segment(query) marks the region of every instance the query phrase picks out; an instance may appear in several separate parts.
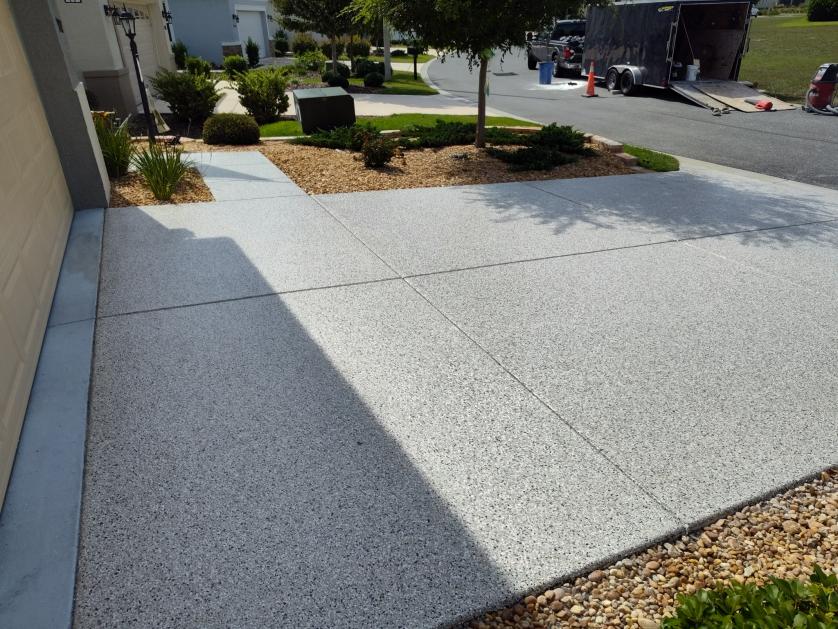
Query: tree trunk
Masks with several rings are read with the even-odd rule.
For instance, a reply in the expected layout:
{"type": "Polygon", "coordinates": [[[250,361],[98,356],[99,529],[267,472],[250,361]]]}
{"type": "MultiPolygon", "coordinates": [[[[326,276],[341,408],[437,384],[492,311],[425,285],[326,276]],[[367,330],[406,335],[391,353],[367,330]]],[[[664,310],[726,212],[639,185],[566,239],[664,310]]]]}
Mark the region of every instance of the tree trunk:
{"type": "Polygon", "coordinates": [[[384,68],[384,77],[386,82],[392,79],[392,72],[390,54],[390,30],[389,25],[386,20],[383,20],[383,46],[384,68]]]}
{"type": "Polygon", "coordinates": [[[337,38],[333,36],[331,39],[332,59],[332,72],[337,73],[338,54],[337,53],[337,38]]]}
{"type": "Polygon", "coordinates": [[[354,32],[350,30],[349,37],[349,41],[347,53],[350,61],[350,68],[354,71],[355,66],[354,59],[354,32]]]}
{"type": "Polygon", "coordinates": [[[487,58],[481,57],[480,61],[479,76],[478,105],[477,124],[475,146],[478,148],[485,148],[486,109],[486,91],[487,69],[489,61],[487,58]]]}

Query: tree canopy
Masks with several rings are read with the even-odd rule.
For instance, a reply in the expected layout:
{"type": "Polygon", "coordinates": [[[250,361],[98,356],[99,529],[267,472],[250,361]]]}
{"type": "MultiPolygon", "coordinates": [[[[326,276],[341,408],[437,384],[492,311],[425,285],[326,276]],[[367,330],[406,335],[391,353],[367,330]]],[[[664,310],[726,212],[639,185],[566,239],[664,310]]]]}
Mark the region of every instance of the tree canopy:
{"type": "Polygon", "coordinates": [[[348,10],[351,0],[273,0],[279,16],[280,24],[287,29],[299,32],[314,31],[326,36],[333,42],[333,61],[337,61],[334,45],[337,38],[349,32],[353,24],[353,16],[348,10]]]}
{"type": "Polygon", "coordinates": [[[505,53],[515,46],[523,46],[526,30],[539,30],[569,12],[577,12],[582,3],[578,0],[353,0],[352,9],[360,19],[369,19],[373,16],[384,16],[397,31],[411,34],[439,52],[466,55],[470,65],[479,64],[479,71],[477,146],[484,146],[486,73],[488,62],[495,50],[505,53]]]}

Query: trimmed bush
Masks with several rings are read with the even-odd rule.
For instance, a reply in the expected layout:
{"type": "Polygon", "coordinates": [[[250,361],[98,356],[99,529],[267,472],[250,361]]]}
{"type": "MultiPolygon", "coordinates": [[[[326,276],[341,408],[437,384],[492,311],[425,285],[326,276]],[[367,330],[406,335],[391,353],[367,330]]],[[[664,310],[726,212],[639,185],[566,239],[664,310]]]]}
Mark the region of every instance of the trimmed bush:
{"type": "Polygon", "coordinates": [[[285,92],[287,85],[284,71],[278,68],[267,68],[249,72],[239,77],[237,89],[240,95],[240,103],[255,120],[260,125],[276,121],[289,107],[289,98],[285,92]]]}
{"type": "Polygon", "coordinates": [[[211,73],[212,67],[210,63],[200,57],[194,56],[188,56],[185,63],[188,73],[193,75],[209,77],[211,73]]]}
{"type": "Polygon", "coordinates": [[[378,136],[373,136],[366,139],[363,144],[361,149],[364,165],[370,168],[379,168],[384,166],[391,161],[396,149],[396,144],[391,140],[378,136]]]}
{"type": "Polygon", "coordinates": [[[808,584],[800,581],[772,578],[770,583],[759,587],[751,583],[742,584],[736,583],[714,590],[701,590],[691,595],[678,594],[675,616],[663,619],[661,629],[739,628],[780,629],[792,628],[811,629],[818,628],[827,629],[835,627],[838,614],[838,575],[826,573],[816,564],[808,584]]]}
{"type": "Polygon", "coordinates": [[[455,121],[449,122],[438,119],[434,126],[413,126],[402,132],[402,144],[407,147],[413,147],[432,148],[459,145],[473,144],[475,140],[476,129],[475,124],[455,121]]]}
{"type": "Polygon", "coordinates": [[[330,71],[326,71],[321,77],[323,82],[327,83],[329,87],[341,87],[345,89],[349,88],[349,82],[347,78],[338,73],[330,71]]]}
{"type": "Polygon", "coordinates": [[[165,201],[171,199],[175,189],[193,164],[190,160],[183,159],[183,153],[181,149],[159,143],[155,143],[134,156],[132,160],[137,171],[153,193],[156,199],[165,201]]]}
{"type": "Polygon", "coordinates": [[[384,62],[375,62],[365,58],[356,58],[354,64],[353,72],[356,77],[364,77],[369,74],[375,72],[382,74],[384,74],[384,62]]]}
{"type": "Polygon", "coordinates": [[[108,175],[113,178],[119,177],[126,174],[135,150],[130,134],[124,126],[115,127],[110,116],[95,116],[94,123],[96,132],[102,152],[108,175]]]}
{"type": "Polygon", "coordinates": [[[248,61],[243,57],[239,55],[231,55],[224,58],[223,67],[228,79],[231,81],[237,80],[238,75],[246,73],[248,70],[248,61]]]}
{"type": "MultiPolygon", "coordinates": [[[[320,43],[320,49],[323,54],[327,57],[331,59],[332,57],[332,46],[330,41],[320,43]]],[[[345,46],[344,42],[338,41],[336,42],[337,56],[339,57],[343,54],[345,46]]]]}
{"type": "Polygon", "coordinates": [[[537,132],[529,136],[527,143],[532,146],[541,146],[567,153],[578,154],[588,154],[589,150],[585,145],[584,134],[574,130],[571,126],[559,126],[553,123],[544,127],[537,132]]]}
{"type": "Polygon", "coordinates": [[[807,14],[809,22],[832,21],[838,20],[838,0],[809,0],[807,14]]]}
{"type": "Polygon", "coordinates": [[[211,116],[205,123],[203,129],[203,139],[206,144],[248,145],[259,143],[260,133],[259,126],[253,117],[242,114],[225,113],[211,116]]]}
{"type": "Polygon", "coordinates": [[[347,44],[346,47],[347,54],[352,57],[367,57],[370,55],[371,45],[369,41],[365,40],[359,40],[347,44]]]}
{"type": "Polygon", "coordinates": [[[327,59],[319,50],[311,50],[298,55],[294,65],[295,71],[300,74],[305,74],[311,72],[322,74],[325,70],[325,66],[327,59]]]}
{"type": "Polygon", "coordinates": [[[161,70],[150,81],[154,94],[168,103],[172,114],[179,120],[190,124],[202,124],[213,112],[214,108],[220,97],[216,90],[216,81],[212,80],[205,75],[199,75],[161,70]]]}
{"type": "Polygon", "coordinates": [[[307,52],[313,51],[318,49],[318,45],[315,39],[309,33],[296,33],[291,44],[291,49],[296,57],[307,52]]]}
{"type": "Polygon", "coordinates": [[[348,79],[351,75],[351,70],[346,64],[339,62],[333,67],[332,61],[326,62],[326,71],[329,72],[335,71],[338,74],[348,79]]]}
{"type": "Polygon", "coordinates": [[[178,40],[172,44],[172,50],[176,66],[180,70],[186,69],[186,61],[188,54],[188,50],[186,45],[182,41],[178,40]]]}
{"type": "Polygon", "coordinates": [[[289,50],[289,44],[288,40],[284,37],[277,37],[274,41],[274,48],[276,56],[285,56],[289,50]]]}
{"type": "Polygon", "coordinates": [[[408,55],[407,51],[402,49],[393,49],[395,50],[391,50],[390,55],[392,57],[404,57],[408,55]]]}
{"type": "Polygon", "coordinates": [[[260,49],[257,43],[249,37],[245,45],[245,51],[247,58],[247,62],[250,67],[254,68],[259,65],[260,55],[260,49]]]}
{"type": "Polygon", "coordinates": [[[371,72],[364,77],[364,84],[366,87],[375,88],[381,87],[384,83],[384,78],[383,74],[376,72],[371,72]]]}
{"type": "Polygon", "coordinates": [[[509,164],[510,170],[517,171],[550,170],[555,167],[577,161],[577,156],[570,155],[542,146],[532,146],[513,150],[490,147],[486,149],[489,155],[509,164]]]}

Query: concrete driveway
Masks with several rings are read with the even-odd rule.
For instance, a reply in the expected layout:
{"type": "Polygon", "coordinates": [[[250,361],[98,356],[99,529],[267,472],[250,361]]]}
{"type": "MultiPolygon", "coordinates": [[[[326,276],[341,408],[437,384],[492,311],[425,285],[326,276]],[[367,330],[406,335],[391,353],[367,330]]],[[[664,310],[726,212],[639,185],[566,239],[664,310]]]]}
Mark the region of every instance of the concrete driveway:
{"type": "Polygon", "coordinates": [[[240,627],[432,627],[455,622],[665,537],[672,536],[838,462],[838,357],[838,192],[688,163],[682,173],[307,197],[257,153],[219,153],[199,157],[210,188],[225,201],[193,205],[114,209],[107,211],[90,414],[75,626],[240,627]]]}

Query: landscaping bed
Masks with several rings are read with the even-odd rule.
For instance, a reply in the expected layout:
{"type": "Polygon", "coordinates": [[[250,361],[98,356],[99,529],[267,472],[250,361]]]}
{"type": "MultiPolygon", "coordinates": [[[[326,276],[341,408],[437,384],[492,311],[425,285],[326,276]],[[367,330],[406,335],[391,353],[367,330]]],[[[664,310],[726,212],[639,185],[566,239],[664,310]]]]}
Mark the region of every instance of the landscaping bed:
{"type": "Polygon", "coordinates": [[[595,155],[581,158],[577,162],[560,166],[549,170],[514,172],[503,162],[472,146],[456,146],[402,151],[387,167],[373,169],[365,167],[357,154],[349,151],[288,144],[283,142],[260,145],[259,149],[300,187],[310,194],[315,194],[492,183],[629,174],[635,172],[611,154],[595,149],[595,155]]]}
{"type": "MultiPolygon", "coordinates": [[[[664,617],[671,617],[675,611],[677,595],[736,583],[767,584],[771,577],[806,581],[816,564],[829,573],[838,570],[838,471],[832,469],[813,481],[723,518],[695,533],[651,548],[557,587],[527,597],[510,607],[489,613],[467,624],[469,628],[482,629],[506,627],[550,628],[555,627],[639,627],[646,629],[657,628],[664,617]]],[[[710,623],[699,626],[722,626],[710,623]]]]}
{"type": "Polygon", "coordinates": [[[149,188],[137,173],[130,173],[111,180],[111,195],[110,208],[120,207],[188,203],[214,201],[213,196],[198,171],[192,167],[177,185],[171,199],[166,201],[156,199],[149,188]]]}

